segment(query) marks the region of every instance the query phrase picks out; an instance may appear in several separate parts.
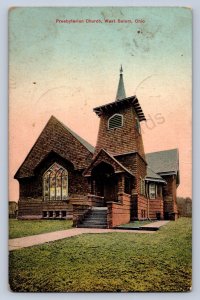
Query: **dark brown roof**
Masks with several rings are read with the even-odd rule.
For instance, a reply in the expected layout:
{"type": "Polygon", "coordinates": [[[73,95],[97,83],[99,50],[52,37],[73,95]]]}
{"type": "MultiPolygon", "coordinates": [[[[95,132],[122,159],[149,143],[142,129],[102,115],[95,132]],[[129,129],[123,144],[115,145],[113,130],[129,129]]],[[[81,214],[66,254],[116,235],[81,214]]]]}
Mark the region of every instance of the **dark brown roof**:
{"type": "Polygon", "coordinates": [[[80,143],[84,146],[92,153],[94,153],[94,148],[95,150],[94,146],[93,146],[77,134],[64,124],[61,122],[60,122],[63,126],[63,127],[69,131],[80,143]]]}
{"type": "Polygon", "coordinates": [[[156,173],[157,173],[162,176],[163,175],[174,174],[178,176],[179,178],[179,160],[178,149],[169,149],[171,150],[167,150],[150,153],[146,154],[146,159],[149,167],[156,173]]]}
{"type": "Polygon", "coordinates": [[[140,105],[138,100],[136,96],[132,96],[124,99],[118,100],[104,105],[94,108],[93,111],[99,116],[103,113],[114,109],[115,108],[121,108],[129,106],[133,106],[140,121],[146,120],[145,116],[140,105]]]}
{"type": "Polygon", "coordinates": [[[34,171],[48,155],[53,152],[60,156],[62,158],[72,163],[75,169],[80,170],[85,169],[89,164],[89,162],[92,158],[93,147],[83,139],[62,123],[52,116],[49,120],[44,128],[33,146],[22,164],[18,170],[14,177],[15,179],[27,177],[34,176],[34,171]]]}

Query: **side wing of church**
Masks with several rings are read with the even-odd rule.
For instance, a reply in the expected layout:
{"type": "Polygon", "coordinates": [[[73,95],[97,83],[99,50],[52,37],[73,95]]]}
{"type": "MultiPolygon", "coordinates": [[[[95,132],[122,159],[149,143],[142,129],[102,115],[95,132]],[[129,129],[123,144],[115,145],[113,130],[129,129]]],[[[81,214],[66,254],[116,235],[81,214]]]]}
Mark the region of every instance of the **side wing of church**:
{"type": "Polygon", "coordinates": [[[18,218],[31,219],[42,219],[73,218],[73,225],[79,227],[86,227],[109,228],[135,220],[156,219],[168,219],[175,220],[178,216],[176,200],[176,190],[179,184],[179,163],[178,150],[175,149],[145,154],[140,123],[146,120],[142,109],[136,96],[126,97],[123,79],[122,68],[121,68],[116,100],[110,103],[94,108],[94,111],[100,119],[99,130],[95,149],[87,142],[59,121],[52,116],[19,169],[15,175],[20,187],[18,218]]]}

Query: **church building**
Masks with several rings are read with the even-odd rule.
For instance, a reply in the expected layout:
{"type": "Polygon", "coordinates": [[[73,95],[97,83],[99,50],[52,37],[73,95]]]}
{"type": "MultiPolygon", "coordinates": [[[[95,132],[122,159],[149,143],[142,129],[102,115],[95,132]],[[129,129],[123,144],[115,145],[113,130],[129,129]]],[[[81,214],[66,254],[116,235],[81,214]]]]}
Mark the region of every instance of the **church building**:
{"type": "Polygon", "coordinates": [[[123,79],[123,71],[121,66],[118,89],[115,101],[93,109],[100,120],[97,142],[95,148],[65,125],[52,116],[48,122],[14,177],[19,182],[20,192],[18,207],[18,219],[73,219],[74,226],[83,227],[110,228],[136,220],[157,219],[169,219],[174,220],[178,217],[176,198],[176,191],[179,184],[179,163],[178,150],[174,149],[150,153],[145,153],[144,149],[140,122],[146,121],[144,113],[136,96],[126,97],[123,79]]]}

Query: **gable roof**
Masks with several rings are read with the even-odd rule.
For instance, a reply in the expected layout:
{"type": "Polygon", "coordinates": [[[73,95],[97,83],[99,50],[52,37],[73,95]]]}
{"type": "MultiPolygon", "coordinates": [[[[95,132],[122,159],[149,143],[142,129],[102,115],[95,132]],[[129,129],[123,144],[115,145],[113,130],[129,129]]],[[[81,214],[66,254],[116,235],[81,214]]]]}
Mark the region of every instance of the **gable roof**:
{"type": "Polygon", "coordinates": [[[168,174],[173,174],[178,175],[179,171],[179,160],[178,149],[169,149],[171,150],[166,150],[162,151],[154,152],[146,154],[146,159],[149,166],[155,172],[161,175],[168,174]]]}
{"type": "Polygon", "coordinates": [[[76,133],[73,131],[63,123],[59,121],[57,121],[61,123],[59,124],[62,124],[64,128],[70,132],[78,141],[92,153],[94,153],[94,148],[95,150],[94,146],[93,146],[81,137],[76,133]]]}
{"type": "Polygon", "coordinates": [[[150,181],[165,183],[165,184],[167,183],[160,175],[155,173],[150,167],[147,167],[147,174],[145,178],[145,180],[150,181]]]}
{"type": "MultiPolygon", "coordinates": [[[[106,156],[113,161],[113,162],[115,166],[115,173],[120,172],[126,172],[132,176],[134,176],[131,172],[116,159],[108,152],[104,149],[101,149],[98,153],[94,158],[89,166],[83,173],[84,176],[86,177],[91,176],[91,172],[94,167],[98,165],[101,161],[105,162],[105,159],[101,160],[98,164],[95,165],[95,161],[96,163],[100,157],[103,156],[105,157],[106,156]]],[[[109,162],[108,163],[109,165],[109,162]]]]}
{"type": "Polygon", "coordinates": [[[87,142],[66,126],[58,120],[52,115],[44,128],[26,157],[24,161],[16,173],[14,177],[16,179],[25,177],[34,176],[34,171],[37,166],[46,158],[49,153],[53,152],[57,154],[66,160],[70,161],[73,165],[75,169],[83,169],[87,167],[89,163],[88,160],[90,156],[92,157],[93,152],[94,148],[87,142]]]}

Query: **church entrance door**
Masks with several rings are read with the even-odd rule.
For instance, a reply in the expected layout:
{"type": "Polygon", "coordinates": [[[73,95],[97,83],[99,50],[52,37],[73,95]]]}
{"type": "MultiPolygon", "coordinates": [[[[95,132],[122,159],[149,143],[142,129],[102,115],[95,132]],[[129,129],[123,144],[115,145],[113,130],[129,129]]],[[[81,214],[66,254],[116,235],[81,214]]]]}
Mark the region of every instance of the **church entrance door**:
{"type": "Polygon", "coordinates": [[[103,162],[98,165],[92,170],[92,178],[95,182],[93,194],[103,197],[104,197],[104,203],[105,207],[108,201],[116,201],[117,199],[118,185],[117,177],[112,166],[104,162],[103,162]]]}

